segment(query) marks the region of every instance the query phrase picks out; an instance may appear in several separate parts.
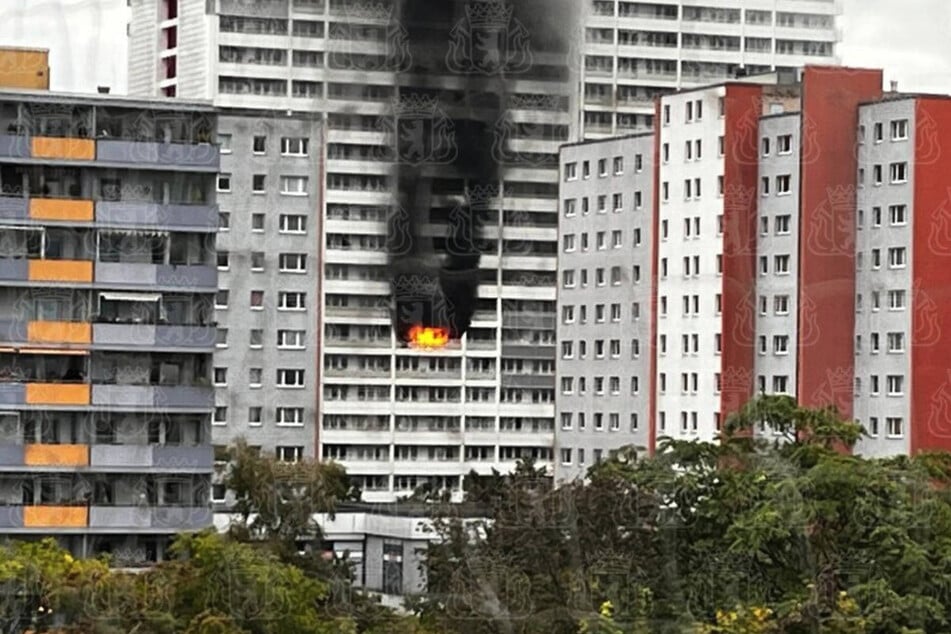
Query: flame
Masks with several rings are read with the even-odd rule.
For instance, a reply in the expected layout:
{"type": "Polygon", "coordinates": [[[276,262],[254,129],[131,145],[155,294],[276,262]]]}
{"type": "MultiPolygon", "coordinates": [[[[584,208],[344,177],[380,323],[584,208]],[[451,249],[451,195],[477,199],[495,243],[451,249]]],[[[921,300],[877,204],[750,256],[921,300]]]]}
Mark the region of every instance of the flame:
{"type": "Polygon", "coordinates": [[[444,347],[449,342],[449,330],[445,328],[415,325],[410,328],[409,333],[409,344],[416,347],[427,348],[431,349],[444,347]]]}

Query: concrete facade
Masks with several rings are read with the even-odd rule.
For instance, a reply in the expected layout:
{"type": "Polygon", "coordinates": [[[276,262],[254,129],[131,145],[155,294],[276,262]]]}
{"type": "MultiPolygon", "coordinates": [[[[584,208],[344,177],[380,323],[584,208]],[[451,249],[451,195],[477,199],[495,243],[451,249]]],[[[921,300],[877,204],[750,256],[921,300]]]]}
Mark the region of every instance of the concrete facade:
{"type": "Polygon", "coordinates": [[[563,146],[560,158],[562,165],[558,307],[557,420],[555,473],[558,480],[582,476],[588,467],[615,449],[627,445],[648,447],[650,364],[651,246],[653,202],[653,134],[641,135],[563,146]]]}

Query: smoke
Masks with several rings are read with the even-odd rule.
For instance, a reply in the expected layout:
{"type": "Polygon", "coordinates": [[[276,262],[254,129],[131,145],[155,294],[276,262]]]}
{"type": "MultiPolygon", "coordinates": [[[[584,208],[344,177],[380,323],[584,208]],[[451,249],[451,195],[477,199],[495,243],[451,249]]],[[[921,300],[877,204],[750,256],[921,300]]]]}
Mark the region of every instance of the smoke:
{"type": "Polygon", "coordinates": [[[502,169],[499,146],[509,144],[507,120],[511,96],[519,91],[520,80],[558,82],[562,95],[568,83],[567,60],[577,21],[569,19],[577,0],[512,0],[508,2],[465,2],[458,0],[400,0],[396,16],[406,34],[410,62],[405,71],[396,74],[397,95],[392,126],[396,164],[393,179],[396,204],[389,227],[389,248],[395,309],[394,322],[399,340],[405,341],[412,325],[448,328],[452,339],[460,338],[469,327],[476,302],[481,251],[480,234],[490,210],[501,207],[495,200],[501,184],[502,169]]]}

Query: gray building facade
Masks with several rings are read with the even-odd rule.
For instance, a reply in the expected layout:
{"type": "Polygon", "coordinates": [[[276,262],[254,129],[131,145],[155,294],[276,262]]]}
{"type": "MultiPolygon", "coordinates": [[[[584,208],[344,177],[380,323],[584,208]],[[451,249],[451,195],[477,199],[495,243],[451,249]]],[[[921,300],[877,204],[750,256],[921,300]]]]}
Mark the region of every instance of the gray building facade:
{"type": "Polygon", "coordinates": [[[615,449],[628,445],[647,447],[650,379],[650,309],[652,274],[653,160],[654,138],[651,133],[562,146],[560,155],[561,175],[560,191],[557,337],[558,341],[555,474],[559,480],[583,477],[588,467],[615,449]]]}

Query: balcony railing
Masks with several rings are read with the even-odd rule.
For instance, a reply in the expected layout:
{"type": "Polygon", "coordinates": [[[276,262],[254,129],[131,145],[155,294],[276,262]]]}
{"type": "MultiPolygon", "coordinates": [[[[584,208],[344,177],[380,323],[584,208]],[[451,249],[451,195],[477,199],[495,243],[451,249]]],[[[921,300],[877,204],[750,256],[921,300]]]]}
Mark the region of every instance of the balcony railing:
{"type": "Polygon", "coordinates": [[[184,530],[199,530],[211,526],[213,518],[211,507],[188,505],[158,505],[126,506],[77,503],[71,504],[0,505],[0,529],[54,529],[104,528],[128,530],[143,530],[172,533],[184,530]]]}

